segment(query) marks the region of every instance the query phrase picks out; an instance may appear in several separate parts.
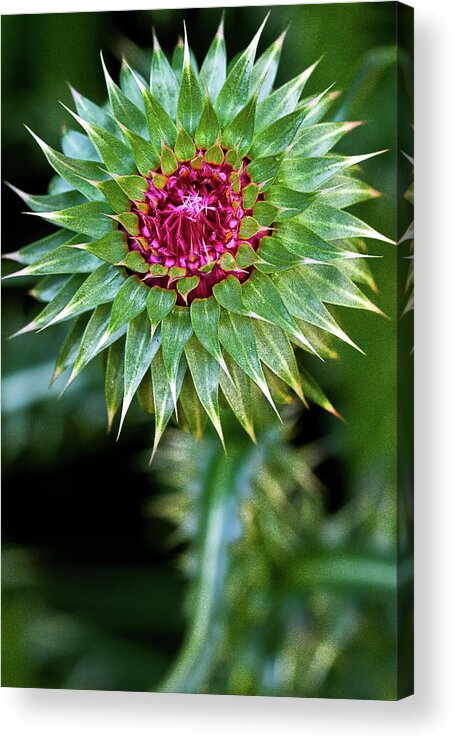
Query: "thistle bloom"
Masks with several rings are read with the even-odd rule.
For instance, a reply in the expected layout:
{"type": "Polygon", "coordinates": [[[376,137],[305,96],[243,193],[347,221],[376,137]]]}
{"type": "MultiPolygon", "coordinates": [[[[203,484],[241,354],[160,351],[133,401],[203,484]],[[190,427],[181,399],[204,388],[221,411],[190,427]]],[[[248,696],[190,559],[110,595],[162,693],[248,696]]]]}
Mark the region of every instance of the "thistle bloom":
{"type": "Polygon", "coordinates": [[[334,319],[326,305],[341,305],[378,311],[357,284],[374,285],[363,254],[363,238],[388,239],[343,209],[377,194],[356,176],[357,164],[373,155],[345,156],[330,154],[332,147],[358,123],[322,122],[333,101],[331,90],[301,98],[314,65],[277,89],[273,88],[284,38],[284,33],[254,61],[263,24],[248,47],[227,67],[222,23],[199,70],[186,40],[178,44],[170,65],[155,36],[149,84],[123,60],[118,87],[102,63],[110,102],[102,108],[72,89],[76,112],[68,110],[84,133],[69,129],[63,136],[61,153],[34,136],[57,175],[51,180],[48,195],[34,196],[15,190],[33,211],[60,230],[8,256],[24,266],[13,275],[42,276],[33,294],[47,304],[34,320],[19,332],[41,329],[68,320],[73,320],[57,361],[54,379],[71,366],[69,384],[98,353],[104,352],[109,425],[121,406],[121,424],[136,392],[141,404],[156,417],[154,451],[173,413],[185,425],[200,433],[208,417],[221,438],[220,404],[229,406],[254,440],[254,395],[263,394],[273,407],[295,394],[335,411],[317,384],[297,364],[295,348],[320,356],[334,356],[331,336],[354,345],[334,319]]]}
{"type": "Polygon", "coordinates": [[[213,287],[231,274],[243,283],[252,271],[252,264],[247,269],[238,267],[236,258],[241,243],[250,255],[252,250],[257,252],[261,237],[269,231],[265,228],[247,238],[240,238],[243,217],[252,216],[252,209],[242,203],[241,194],[252,182],[247,172],[248,160],[242,161],[238,171],[226,161],[225,153],[219,146],[211,156],[203,150],[195,150],[195,157],[189,162],[179,163],[168,179],[161,174],[149,180],[143,202],[132,207],[138,218],[138,235],[128,237],[128,249],[138,251],[151,267],[145,277],[139,275],[147,285],[169,288],[174,282],[178,305],[187,305],[197,298],[205,299],[213,295],[213,287]]]}

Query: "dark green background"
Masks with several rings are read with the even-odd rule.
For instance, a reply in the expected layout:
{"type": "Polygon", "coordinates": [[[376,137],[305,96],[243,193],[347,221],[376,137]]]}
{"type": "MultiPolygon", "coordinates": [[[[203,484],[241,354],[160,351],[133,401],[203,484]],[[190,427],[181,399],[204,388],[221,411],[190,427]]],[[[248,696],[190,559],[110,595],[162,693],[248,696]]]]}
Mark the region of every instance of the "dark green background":
{"type": "MultiPolygon", "coordinates": [[[[159,680],[177,650],[184,627],[182,608],[185,584],[165,543],[169,527],[143,513],[157,486],[146,465],[153,423],[134,408],[119,443],[106,436],[101,369],[87,369],[60,401],[47,387],[63,327],[44,334],[3,341],[4,399],[3,467],[4,475],[4,538],[3,681],[5,685],[146,690],[159,680]]],[[[103,50],[112,74],[118,72],[121,53],[145,73],[153,24],[164,49],[170,53],[185,20],[196,57],[200,64],[219,22],[220,10],[199,10],[14,16],[2,17],[3,79],[3,177],[29,193],[45,192],[50,172],[44,156],[21,124],[26,123],[46,141],[57,148],[62,128],[71,122],[57,100],[72,105],[66,81],[100,104],[106,96],[98,51],[103,50]]],[[[396,545],[397,491],[396,416],[397,256],[393,246],[369,241],[369,251],[382,257],[373,263],[378,296],[371,295],[389,318],[348,310],[336,312],[345,329],[366,352],[366,357],[339,345],[341,360],[311,367],[347,421],[346,425],[316,410],[301,415],[301,441],[325,438],[328,454],[318,473],[327,488],[324,529],[335,514],[359,520],[359,538],[365,549],[394,560],[396,545]],[[361,526],[366,513],[375,513],[367,528],[361,526]]],[[[308,93],[319,92],[332,83],[343,92],[354,82],[354,99],[346,98],[345,119],[366,121],[337,148],[347,154],[385,149],[389,152],[364,164],[365,178],[384,196],[353,211],[393,240],[404,231],[409,215],[403,214],[399,225],[396,207],[398,149],[410,152],[412,141],[410,97],[402,73],[394,64],[383,64],[384,49],[396,43],[396,7],[394,3],[341,4],[275,7],[262,35],[259,52],[289,25],[277,82],[284,82],[324,55],[308,86],[308,93]],[[397,142],[397,91],[401,114],[397,142]]],[[[361,617],[361,633],[341,644],[335,661],[322,681],[307,690],[310,695],[388,699],[397,696],[397,658],[396,599],[392,591],[380,602],[365,594],[356,605],[361,617]]],[[[3,252],[9,252],[46,233],[47,227],[34,217],[22,216],[20,200],[5,187],[3,195],[3,252]]],[[[229,58],[249,43],[267,8],[242,8],[226,10],[226,35],[229,58]]],[[[16,281],[3,291],[3,331],[4,339],[34,316],[36,305],[23,289],[27,282],[16,281]]],[[[409,185],[412,170],[404,166],[398,195],[409,185]]]]}

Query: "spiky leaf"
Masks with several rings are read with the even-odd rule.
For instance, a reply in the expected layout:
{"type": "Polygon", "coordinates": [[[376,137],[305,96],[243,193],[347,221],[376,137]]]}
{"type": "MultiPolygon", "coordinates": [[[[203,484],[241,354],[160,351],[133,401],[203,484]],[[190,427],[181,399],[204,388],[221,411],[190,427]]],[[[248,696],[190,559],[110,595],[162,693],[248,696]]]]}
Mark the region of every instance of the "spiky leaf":
{"type": "Polygon", "coordinates": [[[127,332],[124,362],[124,390],[119,433],[134,395],[161,344],[161,338],[158,333],[152,337],[150,321],[145,311],[129,323],[127,332]]]}
{"type": "Polygon", "coordinates": [[[122,402],[124,387],[124,338],[121,338],[114,343],[108,349],[105,377],[105,394],[108,419],[108,430],[111,430],[112,424],[115,416],[122,402]]]}
{"type": "Polygon", "coordinates": [[[224,36],[223,19],[209,48],[201,68],[200,74],[200,78],[207,90],[211,102],[215,101],[226,79],[226,50],[224,36]]]}
{"type": "Polygon", "coordinates": [[[224,128],[231,119],[233,119],[240,109],[245,104],[248,97],[251,76],[257,45],[265,23],[266,18],[257,33],[246,50],[241,54],[229,73],[216,99],[214,106],[219,120],[224,128]]]}
{"type": "Polygon", "coordinates": [[[187,37],[185,32],[184,62],[183,66],[181,83],[179,92],[177,108],[177,116],[184,129],[191,134],[195,133],[201,115],[203,99],[201,89],[190,59],[187,37]]]}
{"type": "Polygon", "coordinates": [[[150,88],[153,94],[171,117],[175,118],[177,108],[178,92],[178,84],[173,70],[160,46],[158,39],[155,33],[153,35],[153,49],[150,80],[150,88]]]}
{"type": "Polygon", "coordinates": [[[218,392],[220,367],[217,362],[200,344],[194,336],[187,342],[185,349],[185,355],[193,381],[194,386],[202,406],[206,412],[222,442],[223,436],[219,412],[218,401],[218,392]]]}

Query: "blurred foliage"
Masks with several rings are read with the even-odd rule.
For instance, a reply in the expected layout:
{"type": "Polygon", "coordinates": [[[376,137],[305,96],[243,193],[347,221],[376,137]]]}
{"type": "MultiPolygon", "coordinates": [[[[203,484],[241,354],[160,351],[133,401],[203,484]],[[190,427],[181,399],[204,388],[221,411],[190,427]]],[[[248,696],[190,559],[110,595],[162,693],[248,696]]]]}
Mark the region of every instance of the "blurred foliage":
{"type": "Polygon", "coordinates": [[[330,453],[330,438],[298,447],[292,433],[300,411],[288,409],[286,427],[292,436],[286,442],[282,427],[265,408],[257,447],[238,429],[228,426],[227,456],[210,435],[199,441],[177,431],[168,437],[166,447],[159,458],[158,475],[171,492],[152,501],[152,511],[176,523],[175,540],[190,544],[181,561],[191,585],[186,605],[190,627],[178,658],[159,688],[167,691],[335,697],[389,698],[395,681],[393,596],[395,589],[394,530],[391,518],[385,520],[381,505],[364,494],[335,513],[327,513],[324,500],[327,494],[313,471],[330,453]]]}
{"type": "MultiPolygon", "coordinates": [[[[272,422],[258,449],[252,448],[234,426],[226,460],[210,438],[196,444],[185,434],[169,433],[167,454],[148,472],[146,447],[151,446],[152,426],[136,406],[119,443],[106,436],[101,373],[89,368],[58,401],[58,389],[47,388],[62,329],[9,342],[6,338],[36,314],[35,302],[23,292],[27,281],[19,281],[4,291],[3,416],[4,525],[3,680],[4,685],[145,690],[183,678],[178,669],[185,655],[183,603],[188,581],[179,570],[182,560],[193,582],[185,605],[191,639],[204,528],[192,545],[175,543],[175,530],[156,513],[160,492],[171,486],[179,523],[185,513],[197,520],[236,451],[252,465],[244,487],[232,488],[241,507],[220,547],[225,567],[205,642],[208,655],[184,690],[393,699],[397,694],[397,639],[395,569],[397,510],[397,442],[396,375],[397,291],[405,286],[408,260],[397,276],[395,248],[369,241],[368,252],[379,255],[373,266],[378,295],[371,294],[389,318],[339,309],[338,318],[367,356],[340,346],[340,360],[317,369],[325,389],[347,421],[346,425],[322,412],[294,409],[291,416],[293,435],[288,442],[272,422]],[[165,466],[181,481],[162,481],[165,466]]],[[[3,177],[31,193],[44,192],[50,174],[46,162],[21,125],[24,121],[54,146],[68,118],[57,101],[71,103],[65,80],[101,103],[103,82],[98,52],[105,49],[112,70],[123,52],[140,70],[143,47],[151,47],[151,25],[156,27],[163,48],[169,51],[185,17],[199,63],[219,21],[219,10],[199,10],[14,16],[3,18],[3,177]]],[[[355,208],[353,212],[393,239],[403,235],[411,220],[411,204],[396,213],[395,196],[407,192],[413,168],[404,158],[396,181],[397,147],[412,155],[410,58],[400,51],[399,91],[402,109],[397,131],[397,76],[387,48],[395,42],[395,3],[283,6],[274,9],[262,37],[260,52],[290,23],[278,84],[324,55],[311,81],[311,93],[333,82],[342,93],[353,81],[357,94],[338,98],[346,116],[368,122],[355,130],[341,151],[348,153],[389,149],[386,154],[364,164],[365,178],[384,196],[355,208]]],[[[4,189],[3,252],[8,252],[46,233],[44,225],[21,214],[17,197],[4,189]]],[[[230,55],[244,47],[264,15],[264,8],[232,8],[226,12],[226,35],[230,55]]],[[[410,468],[407,443],[401,447],[401,476],[410,468]]],[[[408,312],[402,320],[406,336],[413,321],[408,312]]],[[[407,551],[410,533],[402,532],[403,552],[407,551]]],[[[401,434],[409,441],[412,421],[401,434]]]]}

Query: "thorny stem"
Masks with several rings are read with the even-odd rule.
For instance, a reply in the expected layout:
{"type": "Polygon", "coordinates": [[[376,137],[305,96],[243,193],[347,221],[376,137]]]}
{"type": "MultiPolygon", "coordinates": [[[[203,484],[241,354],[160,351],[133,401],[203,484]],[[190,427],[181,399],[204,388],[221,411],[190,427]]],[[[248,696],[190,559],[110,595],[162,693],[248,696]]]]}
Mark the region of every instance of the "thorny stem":
{"type": "Polygon", "coordinates": [[[221,623],[224,607],[229,545],[239,533],[238,514],[239,504],[242,494],[250,489],[251,479],[255,471],[254,461],[258,454],[256,446],[243,441],[239,444],[230,446],[226,454],[218,444],[207,472],[200,507],[200,528],[198,532],[198,562],[191,608],[191,622],[177,658],[169,672],[156,690],[163,692],[185,692],[192,693],[200,691],[208,677],[221,639],[221,623]]]}

